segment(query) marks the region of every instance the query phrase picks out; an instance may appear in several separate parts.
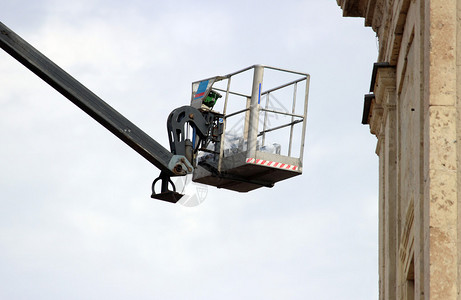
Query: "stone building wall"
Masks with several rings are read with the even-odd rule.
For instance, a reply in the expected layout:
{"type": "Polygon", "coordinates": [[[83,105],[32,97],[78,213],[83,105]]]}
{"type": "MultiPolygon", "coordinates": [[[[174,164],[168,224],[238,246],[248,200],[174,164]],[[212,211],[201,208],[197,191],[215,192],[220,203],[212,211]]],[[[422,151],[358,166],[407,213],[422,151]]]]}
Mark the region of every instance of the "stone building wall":
{"type": "Polygon", "coordinates": [[[460,163],[458,156],[461,152],[461,105],[460,101],[461,75],[461,44],[461,0],[336,0],[343,10],[343,16],[365,18],[365,25],[375,31],[379,40],[379,50],[378,63],[373,66],[370,94],[365,96],[363,123],[369,124],[371,133],[378,137],[376,152],[379,157],[379,299],[460,299],[461,253],[461,208],[458,190],[461,186],[460,163]]]}

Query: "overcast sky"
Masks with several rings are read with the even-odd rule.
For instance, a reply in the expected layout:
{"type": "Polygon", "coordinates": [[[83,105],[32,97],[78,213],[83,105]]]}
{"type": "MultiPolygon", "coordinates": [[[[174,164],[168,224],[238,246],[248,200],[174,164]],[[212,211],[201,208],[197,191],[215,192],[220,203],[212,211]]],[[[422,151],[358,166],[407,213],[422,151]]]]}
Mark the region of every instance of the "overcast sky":
{"type": "Polygon", "coordinates": [[[157,169],[4,52],[0,50],[0,170],[0,299],[377,299],[377,257],[378,159],[375,154],[376,140],[361,123],[364,94],[368,92],[372,67],[378,52],[375,34],[360,19],[344,18],[335,0],[239,1],[211,1],[5,0],[2,4],[0,21],[16,32],[162,144],[167,147],[166,120],[173,108],[189,104],[191,82],[216,75],[223,75],[254,64],[265,64],[309,73],[312,77],[303,175],[279,183],[270,189],[265,188],[244,194],[209,187],[205,201],[194,208],[150,199],[150,185],[158,175],[157,169]]]}

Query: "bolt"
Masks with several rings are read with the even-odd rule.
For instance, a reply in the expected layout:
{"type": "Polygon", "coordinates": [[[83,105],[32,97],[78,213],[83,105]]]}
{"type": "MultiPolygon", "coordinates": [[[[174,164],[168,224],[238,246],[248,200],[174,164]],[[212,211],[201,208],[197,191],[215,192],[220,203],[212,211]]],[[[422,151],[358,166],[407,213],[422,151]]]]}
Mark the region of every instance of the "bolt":
{"type": "Polygon", "coordinates": [[[189,116],[190,119],[194,119],[194,114],[192,113],[190,113],[189,116]]]}
{"type": "Polygon", "coordinates": [[[177,164],[174,168],[175,173],[179,174],[180,173],[183,171],[182,166],[179,164],[177,164]]]}

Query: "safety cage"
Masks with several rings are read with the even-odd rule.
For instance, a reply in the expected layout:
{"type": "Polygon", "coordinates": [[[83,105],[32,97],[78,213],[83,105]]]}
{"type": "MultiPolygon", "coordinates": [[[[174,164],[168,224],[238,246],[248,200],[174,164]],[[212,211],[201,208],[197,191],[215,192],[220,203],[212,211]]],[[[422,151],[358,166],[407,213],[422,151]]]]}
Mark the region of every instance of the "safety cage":
{"type": "Polygon", "coordinates": [[[304,148],[308,102],[309,74],[261,65],[255,65],[224,76],[218,76],[198,81],[192,83],[191,106],[202,111],[209,110],[223,115],[219,120],[222,135],[218,142],[208,144],[206,148],[200,148],[196,156],[197,164],[194,170],[192,180],[196,182],[241,192],[247,192],[263,186],[271,187],[277,182],[301,174],[304,148]]]}

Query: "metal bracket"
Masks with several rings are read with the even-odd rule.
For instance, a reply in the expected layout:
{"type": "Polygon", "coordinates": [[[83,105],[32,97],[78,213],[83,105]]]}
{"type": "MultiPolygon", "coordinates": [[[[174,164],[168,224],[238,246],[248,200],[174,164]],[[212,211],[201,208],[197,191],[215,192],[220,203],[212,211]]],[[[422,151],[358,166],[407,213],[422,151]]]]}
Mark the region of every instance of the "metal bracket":
{"type": "MultiPolygon", "coordinates": [[[[152,188],[152,193],[151,198],[165,201],[175,203],[184,195],[176,192],[176,188],[174,184],[171,179],[171,176],[165,173],[166,172],[161,172],[160,176],[153,181],[152,188]],[[161,189],[160,193],[155,193],[155,185],[161,180],[161,189]],[[168,189],[171,184],[172,190],[168,189]]],[[[190,162],[182,155],[174,155],[170,161],[168,167],[174,174],[178,176],[183,176],[192,173],[194,169],[190,162]]]]}
{"type": "Polygon", "coordinates": [[[212,111],[202,111],[190,106],[182,106],[172,111],[169,116],[167,122],[167,127],[171,153],[182,156],[193,165],[195,165],[195,155],[199,147],[211,141],[219,145],[222,132],[222,125],[217,120],[223,117],[223,115],[212,111]],[[188,136],[187,124],[191,127],[193,132],[188,136]]]}
{"type": "Polygon", "coordinates": [[[186,157],[182,155],[173,155],[172,159],[170,161],[168,166],[171,171],[176,175],[181,176],[192,173],[194,169],[192,165],[186,157]]]}
{"type": "Polygon", "coordinates": [[[172,178],[163,172],[162,171],[160,175],[157,179],[156,178],[152,184],[152,193],[151,198],[152,198],[169,202],[174,203],[176,203],[183,195],[177,192],[176,193],[176,188],[174,184],[171,179],[172,178]],[[156,194],[155,190],[155,186],[160,179],[161,181],[161,192],[156,194]],[[169,183],[171,185],[173,189],[169,191],[168,187],[169,183]]]}

